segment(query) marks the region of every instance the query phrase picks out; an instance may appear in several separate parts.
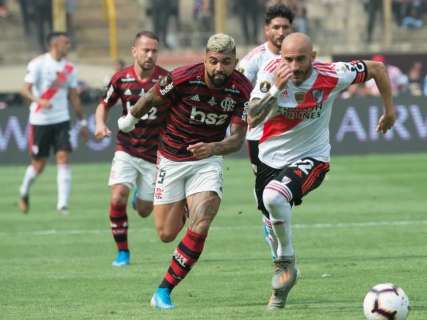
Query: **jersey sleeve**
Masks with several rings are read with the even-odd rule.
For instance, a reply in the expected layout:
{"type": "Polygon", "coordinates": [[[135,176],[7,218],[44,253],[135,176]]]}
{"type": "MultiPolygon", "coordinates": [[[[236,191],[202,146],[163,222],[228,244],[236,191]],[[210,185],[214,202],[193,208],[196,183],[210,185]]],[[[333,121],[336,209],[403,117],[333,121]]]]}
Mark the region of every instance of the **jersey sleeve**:
{"type": "Polygon", "coordinates": [[[237,67],[237,70],[241,72],[252,84],[254,84],[256,80],[258,71],[259,69],[258,62],[256,58],[252,58],[252,59],[247,55],[240,61],[237,67]]]}
{"type": "Polygon", "coordinates": [[[177,78],[177,74],[176,70],[175,70],[161,78],[160,81],[157,82],[153,88],[161,97],[163,97],[170,102],[174,101],[176,97],[177,93],[177,86],[182,82],[178,76],[177,78]]]}
{"type": "Polygon", "coordinates": [[[263,70],[262,70],[258,73],[258,77],[253,90],[252,91],[250,96],[250,100],[257,99],[262,99],[270,89],[274,82],[274,74],[271,72],[263,70]]]}
{"type": "Polygon", "coordinates": [[[75,67],[75,65],[69,77],[68,86],[71,88],[77,88],[78,86],[78,73],[75,67]]]}
{"type": "Polygon", "coordinates": [[[350,62],[337,62],[332,64],[336,72],[339,79],[338,85],[339,89],[343,90],[352,84],[357,83],[361,83],[366,81],[368,72],[366,64],[361,60],[358,60],[350,62]]]}
{"type": "Polygon", "coordinates": [[[113,76],[108,85],[106,91],[105,91],[101,102],[106,108],[110,108],[115,105],[120,97],[120,93],[118,88],[117,85],[118,78],[115,76],[113,76]]]}
{"type": "Polygon", "coordinates": [[[37,62],[37,60],[32,60],[27,66],[26,73],[24,79],[25,82],[28,83],[34,84],[37,80],[39,69],[39,65],[37,62]]]}

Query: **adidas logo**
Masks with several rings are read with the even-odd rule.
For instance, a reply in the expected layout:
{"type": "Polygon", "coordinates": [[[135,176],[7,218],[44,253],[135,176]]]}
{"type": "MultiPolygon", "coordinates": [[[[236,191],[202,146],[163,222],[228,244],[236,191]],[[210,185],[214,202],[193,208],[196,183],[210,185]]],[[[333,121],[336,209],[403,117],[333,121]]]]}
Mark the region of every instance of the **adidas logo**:
{"type": "Polygon", "coordinates": [[[192,101],[200,102],[200,98],[198,94],[195,95],[190,98],[192,101]]]}
{"type": "Polygon", "coordinates": [[[132,93],[130,89],[129,88],[125,90],[124,95],[128,95],[126,96],[132,95],[132,93]]]}

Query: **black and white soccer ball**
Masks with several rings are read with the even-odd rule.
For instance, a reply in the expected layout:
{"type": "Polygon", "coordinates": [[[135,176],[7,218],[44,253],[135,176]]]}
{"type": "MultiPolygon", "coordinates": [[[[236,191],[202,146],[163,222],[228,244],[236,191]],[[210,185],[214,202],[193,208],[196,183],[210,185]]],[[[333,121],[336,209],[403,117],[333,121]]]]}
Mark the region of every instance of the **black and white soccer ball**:
{"type": "Polygon", "coordinates": [[[403,320],[407,319],[410,307],[409,304],[409,300],[403,289],[391,283],[386,283],[382,284],[379,284],[370,289],[364,299],[363,304],[364,314],[368,320],[403,320]]]}

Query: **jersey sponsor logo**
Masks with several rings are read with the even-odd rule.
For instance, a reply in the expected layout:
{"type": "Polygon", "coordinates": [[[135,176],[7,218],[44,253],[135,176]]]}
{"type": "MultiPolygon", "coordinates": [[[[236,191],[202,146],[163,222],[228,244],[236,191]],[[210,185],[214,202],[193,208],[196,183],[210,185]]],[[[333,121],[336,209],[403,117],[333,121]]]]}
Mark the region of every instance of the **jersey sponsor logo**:
{"type": "Polygon", "coordinates": [[[233,93],[236,94],[240,94],[240,91],[234,87],[236,86],[234,85],[233,84],[231,88],[225,88],[224,91],[227,92],[233,93]]]}
{"type": "Polygon", "coordinates": [[[196,80],[190,80],[189,83],[190,84],[205,85],[205,84],[202,80],[198,79],[196,80]]]}
{"type": "Polygon", "coordinates": [[[227,119],[228,119],[228,115],[226,114],[206,113],[197,109],[196,107],[193,107],[191,113],[190,118],[192,122],[199,123],[203,123],[207,125],[215,125],[217,126],[225,124],[227,119]]]}
{"type": "Polygon", "coordinates": [[[135,78],[127,76],[128,77],[122,78],[119,80],[122,82],[134,82],[136,81],[135,78]]]}
{"type": "Polygon", "coordinates": [[[263,93],[267,93],[271,87],[271,83],[267,81],[262,81],[259,86],[261,92],[263,93]]]}
{"type": "Polygon", "coordinates": [[[226,98],[222,100],[220,104],[224,112],[229,112],[233,111],[236,104],[236,101],[229,97],[226,97],[226,98]]]}
{"type": "Polygon", "coordinates": [[[161,95],[165,95],[169,92],[174,88],[172,79],[169,74],[161,79],[159,83],[160,87],[160,91],[161,95]]]}
{"type": "Polygon", "coordinates": [[[322,104],[317,104],[312,108],[290,108],[280,107],[279,110],[280,114],[291,120],[306,120],[318,118],[322,115],[321,114],[323,106],[322,104]]]}

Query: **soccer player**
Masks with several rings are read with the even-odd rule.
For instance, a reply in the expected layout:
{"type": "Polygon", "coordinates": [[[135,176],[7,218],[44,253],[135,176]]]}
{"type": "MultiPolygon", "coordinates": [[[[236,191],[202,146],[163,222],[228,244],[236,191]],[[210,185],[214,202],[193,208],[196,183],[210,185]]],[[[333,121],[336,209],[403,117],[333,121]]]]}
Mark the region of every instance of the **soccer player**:
{"type": "Polygon", "coordinates": [[[315,54],[310,38],[302,33],[292,33],[283,40],[280,58],[276,58],[266,62],[262,68],[255,88],[251,95],[248,117],[248,125],[255,126],[263,122],[263,130],[259,146],[260,164],[257,171],[256,186],[259,207],[272,222],[272,227],[278,242],[275,264],[276,268],[272,280],[273,293],[267,307],[271,309],[284,308],[289,290],[295,285],[297,274],[291,224],[291,210],[292,206],[301,204],[303,196],[320,185],[329,169],[330,154],[329,133],[329,123],[333,101],[341,91],[352,84],[374,79],[381,93],[384,103],[384,113],[379,119],[377,130],[384,133],[392,127],[395,120],[395,113],[393,105],[390,84],[385,67],[381,62],[363,61],[328,63],[314,63],[315,54]]]}
{"type": "Polygon", "coordinates": [[[242,146],[246,132],[245,109],[252,87],[249,81],[240,73],[234,69],[236,65],[236,49],[234,40],[226,34],[215,34],[209,38],[203,63],[177,68],[140,99],[128,115],[119,119],[119,127],[123,132],[132,130],[138,118],[147,112],[151,106],[170,102],[165,130],[162,131],[159,147],[158,170],[155,191],[154,206],[155,224],[161,240],[165,242],[173,241],[181,230],[185,204],[189,211],[189,227],[175,250],[169,267],[163,279],[151,300],[151,306],[167,310],[175,307],[170,298],[171,291],[188,273],[201,255],[210,225],[218,211],[223,191],[223,155],[236,151],[242,146]],[[226,137],[226,131],[230,124],[230,134],[226,137]]]}
{"type": "MultiPolygon", "coordinates": [[[[135,188],[133,205],[141,217],[147,217],[151,212],[153,207],[154,189],[156,173],[157,146],[160,128],[165,119],[165,104],[151,106],[147,113],[139,118],[134,130],[127,132],[118,132],[116,149],[112,165],[109,181],[111,188],[111,196],[109,214],[112,232],[118,251],[117,256],[111,265],[120,267],[130,264],[130,256],[128,244],[128,218],[126,209],[130,190],[135,188]]],[[[133,64],[115,73],[111,79],[104,96],[96,110],[96,128],[95,135],[98,139],[108,136],[112,133],[106,125],[109,110],[121,99],[123,114],[127,114],[140,97],[145,95],[160,78],[168,74],[166,70],[156,65],[158,55],[159,39],[153,32],[143,31],[136,35],[132,48],[133,64]]]]}
{"type": "MultiPolygon", "coordinates": [[[[264,31],[267,41],[249,52],[238,64],[237,69],[240,71],[255,85],[257,79],[257,75],[262,64],[266,61],[275,58],[280,57],[280,50],[283,39],[292,32],[292,26],[294,15],[292,11],[284,4],[275,4],[266,8],[264,31]]],[[[258,153],[258,146],[262,131],[262,124],[255,127],[249,127],[246,136],[247,144],[249,152],[249,157],[254,173],[256,174],[259,162],[258,153]]],[[[277,248],[277,242],[271,227],[271,223],[267,217],[263,216],[264,237],[272,252],[273,259],[275,259],[275,252],[277,248]]]]}
{"type": "Polygon", "coordinates": [[[70,119],[68,103],[72,106],[79,120],[80,134],[86,142],[88,137],[87,121],[84,116],[77,88],[77,74],[75,66],[66,59],[71,44],[68,35],[63,32],[53,32],[46,37],[49,48],[48,52],[35,58],[28,64],[23,87],[20,93],[26,98],[31,101],[29,122],[30,126],[29,145],[32,160],[25,173],[20,189],[20,196],[19,207],[23,213],[27,213],[29,209],[29,200],[30,186],[43,171],[52,147],[56,156],[57,170],[57,181],[58,188],[57,209],[60,214],[68,214],[68,204],[71,187],[71,172],[69,155],[71,151],[70,134],[70,119]]]}

